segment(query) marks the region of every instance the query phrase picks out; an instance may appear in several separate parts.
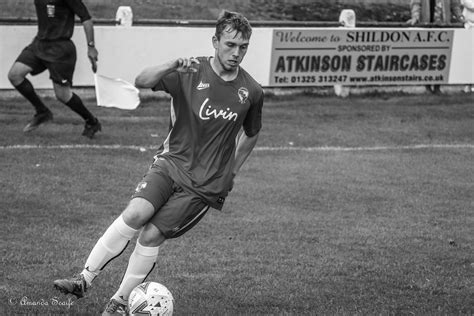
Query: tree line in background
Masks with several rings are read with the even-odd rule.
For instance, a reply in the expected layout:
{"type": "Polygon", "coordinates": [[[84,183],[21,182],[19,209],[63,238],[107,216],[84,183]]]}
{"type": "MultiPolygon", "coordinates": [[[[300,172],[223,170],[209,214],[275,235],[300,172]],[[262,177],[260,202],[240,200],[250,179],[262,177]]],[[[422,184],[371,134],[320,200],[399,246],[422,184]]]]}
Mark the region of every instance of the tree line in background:
{"type": "MultiPolygon", "coordinates": [[[[380,0],[375,3],[371,0],[346,1],[342,0],[291,0],[207,0],[192,2],[187,0],[83,0],[86,4],[94,17],[98,19],[114,19],[117,8],[122,5],[127,5],[132,7],[135,20],[148,19],[209,20],[214,20],[222,9],[234,10],[241,12],[251,20],[262,21],[337,21],[341,10],[346,9],[353,9],[356,13],[357,21],[366,22],[404,22],[410,18],[409,0],[380,0]]],[[[2,7],[0,18],[35,18],[33,0],[0,0],[2,7]]]]}

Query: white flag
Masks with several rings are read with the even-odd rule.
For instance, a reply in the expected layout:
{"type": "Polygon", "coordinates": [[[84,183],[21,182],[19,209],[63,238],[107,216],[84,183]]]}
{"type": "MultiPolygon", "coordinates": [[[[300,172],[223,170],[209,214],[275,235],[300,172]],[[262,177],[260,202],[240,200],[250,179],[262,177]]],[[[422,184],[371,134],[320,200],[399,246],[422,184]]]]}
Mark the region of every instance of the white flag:
{"type": "Polygon", "coordinates": [[[140,103],[139,94],[139,90],[133,85],[121,79],[111,78],[96,73],[94,75],[97,104],[98,106],[111,107],[115,107],[120,109],[131,110],[136,109],[140,103]]]}

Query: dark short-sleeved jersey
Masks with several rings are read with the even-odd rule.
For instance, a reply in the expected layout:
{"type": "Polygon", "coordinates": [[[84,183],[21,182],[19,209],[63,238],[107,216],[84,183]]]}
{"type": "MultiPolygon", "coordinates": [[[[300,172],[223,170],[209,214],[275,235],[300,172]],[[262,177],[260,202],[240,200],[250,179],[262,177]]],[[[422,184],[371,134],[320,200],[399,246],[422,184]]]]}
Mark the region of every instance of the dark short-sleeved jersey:
{"type": "Polygon", "coordinates": [[[234,162],[237,136],[242,127],[247,136],[254,136],[260,131],[262,124],[263,89],[243,68],[239,68],[239,72],[235,80],[225,81],[214,72],[210,64],[210,57],[199,57],[200,64],[194,65],[196,72],[174,72],[164,77],[152,90],[162,90],[170,94],[172,98],[171,115],[171,125],[169,134],[157,153],[156,158],[165,158],[174,167],[170,169],[170,175],[182,188],[198,195],[214,208],[221,209],[229,189],[234,162]]]}
{"type": "Polygon", "coordinates": [[[57,40],[67,40],[71,38],[74,32],[75,14],[79,17],[82,22],[89,20],[91,17],[86,7],[81,0],[34,0],[38,21],[38,32],[36,38],[40,40],[52,41],[57,40]]]}

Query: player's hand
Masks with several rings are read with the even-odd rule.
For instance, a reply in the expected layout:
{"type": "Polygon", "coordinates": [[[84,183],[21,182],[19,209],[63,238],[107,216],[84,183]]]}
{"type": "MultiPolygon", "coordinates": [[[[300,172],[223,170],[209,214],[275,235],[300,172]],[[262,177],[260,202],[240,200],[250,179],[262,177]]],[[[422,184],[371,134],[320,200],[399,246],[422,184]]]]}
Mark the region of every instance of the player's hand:
{"type": "Polygon", "coordinates": [[[193,57],[189,58],[178,58],[176,62],[177,62],[177,64],[176,71],[181,72],[195,72],[198,70],[192,66],[196,64],[200,64],[199,60],[193,57]]]}
{"type": "Polygon", "coordinates": [[[92,70],[95,74],[97,71],[98,52],[95,47],[88,47],[88,57],[91,63],[92,66],[92,70]]]}

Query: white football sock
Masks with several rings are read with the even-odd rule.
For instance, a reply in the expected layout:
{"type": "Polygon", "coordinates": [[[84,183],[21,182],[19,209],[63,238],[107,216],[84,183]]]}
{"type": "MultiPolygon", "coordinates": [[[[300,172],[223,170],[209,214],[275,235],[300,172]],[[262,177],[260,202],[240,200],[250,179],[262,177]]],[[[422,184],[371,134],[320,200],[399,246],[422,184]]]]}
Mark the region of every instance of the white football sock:
{"type": "Polygon", "coordinates": [[[122,302],[127,302],[129,296],[132,290],[138,285],[142,283],[153,269],[159,252],[159,247],[148,247],[142,246],[137,240],[136,246],[130,257],[127,269],[118,290],[112,298],[122,302]]]}
{"type": "Polygon", "coordinates": [[[94,279],[109,262],[119,256],[125,249],[128,243],[134,236],[138,230],[134,229],[126,224],[120,215],[109,227],[96,244],[89,255],[82,274],[89,287],[94,279]]]}

